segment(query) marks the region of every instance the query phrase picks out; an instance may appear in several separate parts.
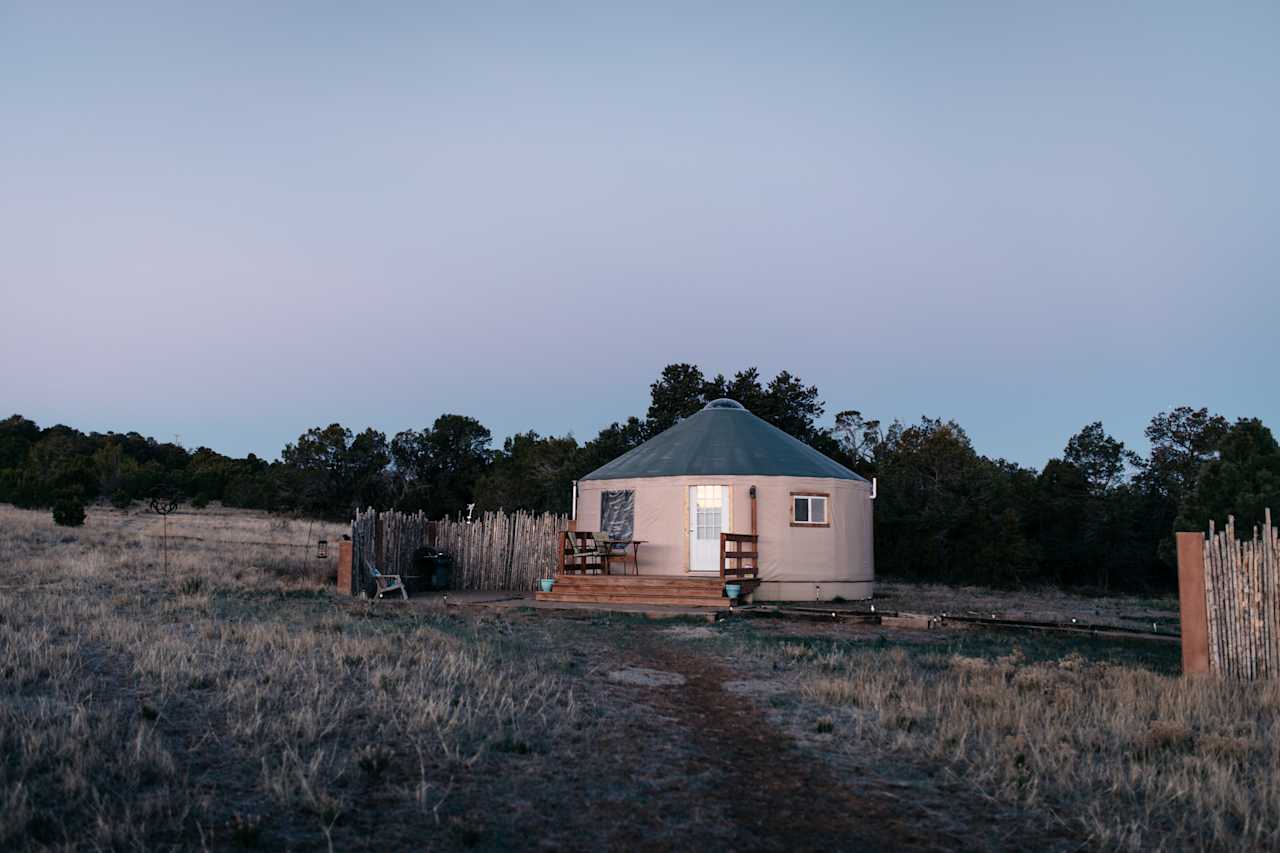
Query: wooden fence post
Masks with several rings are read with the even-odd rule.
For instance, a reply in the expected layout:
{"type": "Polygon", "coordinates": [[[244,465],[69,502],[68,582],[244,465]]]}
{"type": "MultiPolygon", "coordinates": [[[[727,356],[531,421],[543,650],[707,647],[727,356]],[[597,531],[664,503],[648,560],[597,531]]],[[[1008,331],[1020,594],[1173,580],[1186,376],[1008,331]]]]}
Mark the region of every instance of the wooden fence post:
{"type": "Polygon", "coordinates": [[[343,539],[338,544],[337,591],[341,594],[350,596],[354,593],[353,578],[353,542],[349,539],[343,539]]]}
{"type": "Polygon", "coordinates": [[[1207,609],[1206,605],[1204,552],[1205,540],[1203,534],[1194,532],[1180,532],[1176,534],[1177,547],[1182,654],[1184,674],[1200,674],[1210,672],[1207,609]]]}

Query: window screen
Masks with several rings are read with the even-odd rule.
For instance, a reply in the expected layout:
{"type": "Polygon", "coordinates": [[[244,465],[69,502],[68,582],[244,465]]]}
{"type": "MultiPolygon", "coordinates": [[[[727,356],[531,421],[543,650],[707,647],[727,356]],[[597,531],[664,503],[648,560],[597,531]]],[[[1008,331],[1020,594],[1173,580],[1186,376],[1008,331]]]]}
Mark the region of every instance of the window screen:
{"type": "Polygon", "coordinates": [[[826,499],[821,497],[814,497],[810,499],[810,520],[814,523],[826,523],[826,499]]]}
{"type": "Polygon", "coordinates": [[[612,540],[629,540],[634,538],[634,490],[606,490],[601,493],[601,530],[612,540]]]}

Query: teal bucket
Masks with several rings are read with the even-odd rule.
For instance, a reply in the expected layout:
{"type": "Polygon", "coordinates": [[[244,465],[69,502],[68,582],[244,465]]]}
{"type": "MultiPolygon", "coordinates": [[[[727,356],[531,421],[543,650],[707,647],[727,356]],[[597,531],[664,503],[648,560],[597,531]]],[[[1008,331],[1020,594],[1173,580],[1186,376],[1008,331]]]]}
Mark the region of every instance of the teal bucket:
{"type": "Polygon", "coordinates": [[[741,586],[738,584],[726,584],[724,590],[726,597],[733,599],[737,599],[741,592],[741,586]]]}
{"type": "Polygon", "coordinates": [[[540,579],[539,583],[541,591],[548,593],[552,591],[555,582],[554,579],[540,579]]]}

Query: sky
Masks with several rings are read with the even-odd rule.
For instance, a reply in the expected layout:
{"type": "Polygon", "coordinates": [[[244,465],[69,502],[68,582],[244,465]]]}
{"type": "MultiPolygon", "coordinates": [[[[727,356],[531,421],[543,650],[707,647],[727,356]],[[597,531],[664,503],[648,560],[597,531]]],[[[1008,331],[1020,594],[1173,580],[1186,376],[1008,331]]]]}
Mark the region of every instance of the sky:
{"type": "Polygon", "coordinates": [[[168,441],[272,458],[307,428],[337,421],[357,430],[425,428],[443,411],[473,415],[501,438],[527,429],[588,439],[610,422],[646,412],[650,384],[666,363],[693,362],[710,374],[756,365],[767,378],[783,368],[820,387],[828,415],[849,407],[881,419],[956,418],[980,452],[1039,467],[1090,421],[1142,449],[1142,428],[1154,413],[1183,403],[1280,425],[1275,379],[1280,350],[1280,3],[367,3],[0,3],[0,411],[89,430],[139,431],[168,441]]]}

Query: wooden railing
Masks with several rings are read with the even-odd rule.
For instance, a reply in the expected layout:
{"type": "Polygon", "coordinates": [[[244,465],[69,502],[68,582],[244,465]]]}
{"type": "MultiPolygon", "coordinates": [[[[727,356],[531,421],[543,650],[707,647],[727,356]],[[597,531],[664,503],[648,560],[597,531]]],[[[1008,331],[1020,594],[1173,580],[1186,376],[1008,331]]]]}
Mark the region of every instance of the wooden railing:
{"type": "Polygon", "coordinates": [[[723,581],[739,582],[745,580],[758,580],[758,534],[738,534],[721,532],[720,537],[720,576],[723,581]],[[749,561],[749,565],[743,565],[743,561],[749,561]]]}

